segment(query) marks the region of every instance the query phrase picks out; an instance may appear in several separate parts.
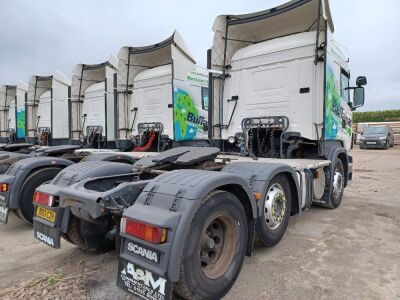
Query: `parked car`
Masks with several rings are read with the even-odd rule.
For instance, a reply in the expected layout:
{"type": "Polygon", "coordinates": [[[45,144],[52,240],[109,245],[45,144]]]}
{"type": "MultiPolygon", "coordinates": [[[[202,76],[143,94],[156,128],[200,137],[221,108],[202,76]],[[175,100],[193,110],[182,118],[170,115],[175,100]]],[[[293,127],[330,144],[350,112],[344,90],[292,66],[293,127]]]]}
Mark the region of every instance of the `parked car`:
{"type": "Polygon", "coordinates": [[[394,137],[393,130],[389,126],[383,125],[385,126],[370,126],[366,128],[360,139],[360,149],[373,148],[382,148],[387,149],[394,146],[394,137]]]}

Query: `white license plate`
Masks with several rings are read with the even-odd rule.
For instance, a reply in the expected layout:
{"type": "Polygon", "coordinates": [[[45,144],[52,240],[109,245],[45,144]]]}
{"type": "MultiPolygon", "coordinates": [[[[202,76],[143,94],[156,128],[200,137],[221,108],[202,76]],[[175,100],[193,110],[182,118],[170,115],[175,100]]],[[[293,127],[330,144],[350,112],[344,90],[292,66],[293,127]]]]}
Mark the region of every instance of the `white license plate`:
{"type": "Polygon", "coordinates": [[[375,142],[367,142],[367,144],[370,144],[375,145],[377,143],[375,142]]]}

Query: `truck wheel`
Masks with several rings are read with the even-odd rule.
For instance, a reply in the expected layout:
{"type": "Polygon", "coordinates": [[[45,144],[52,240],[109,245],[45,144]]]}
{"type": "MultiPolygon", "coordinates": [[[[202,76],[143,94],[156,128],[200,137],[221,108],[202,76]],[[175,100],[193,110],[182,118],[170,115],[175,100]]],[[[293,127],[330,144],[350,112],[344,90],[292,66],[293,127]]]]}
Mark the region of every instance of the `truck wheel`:
{"type": "Polygon", "coordinates": [[[68,230],[66,234],[67,240],[78,247],[79,248],[83,250],[88,250],[85,245],[85,243],[80,233],[80,228],[81,224],[80,219],[77,218],[71,215],[71,217],[69,223],[68,230]]]}
{"type": "Polygon", "coordinates": [[[332,183],[332,187],[331,204],[332,204],[330,208],[335,208],[339,207],[342,201],[344,190],[344,186],[345,180],[343,163],[340,159],[336,159],[334,175],[332,183]]]}
{"type": "Polygon", "coordinates": [[[286,231],[288,225],[291,209],[291,191],[287,176],[281,174],[274,177],[269,184],[263,206],[263,215],[257,219],[256,226],[257,235],[262,244],[267,247],[273,247],[281,240],[286,231]]]}
{"type": "Polygon", "coordinates": [[[70,242],[76,246],[80,249],[86,252],[104,251],[115,250],[115,242],[106,240],[105,236],[100,235],[91,240],[87,239],[82,236],[82,231],[86,231],[88,227],[97,226],[93,224],[78,218],[74,216],[71,216],[66,236],[66,240],[70,242]]]}
{"type": "MultiPolygon", "coordinates": [[[[345,178],[344,173],[344,169],[342,161],[338,158],[337,158],[335,162],[335,169],[332,182],[332,191],[331,196],[329,200],[329,203],[325,204],[326,203],[317,203],[315,204],[321,207],[333,209],[341,205],[344,189],[345,178]]],[[[326,182],[329,183],[331,179],[327,178],[326,182]]],[[[330,191],[327,188],[325,192],[326,194],[330,191]]],[[[324,194],[323,198],[328,198],[324,194]]]]}
{"type": "Polygon", "coordinates": [[[248,227],[246,215],[243,207],[238,198],[229,192],[221,191],[214,191],[204,198],[198,210],[194,216],[187,235],[180,270],[180,280],[174,287],[174,293],[186,299],[220,299],[228,292],[236,280],[240,271],[244,260],[247,244],[248,234],[247,236],[248,227]]]}
{"type": "Polygon", "coordinates": [[[34,209],[33,202],[33,196],[36,189],[38,187],[42,184],[54,178],[62,169],[60,168],[52,167],[38,170],[34,172],[27,177],[22,185],[20,196],[18,200],[18,206],[17,213],[19,217],[31,225],[33,222],[34,209]]]}

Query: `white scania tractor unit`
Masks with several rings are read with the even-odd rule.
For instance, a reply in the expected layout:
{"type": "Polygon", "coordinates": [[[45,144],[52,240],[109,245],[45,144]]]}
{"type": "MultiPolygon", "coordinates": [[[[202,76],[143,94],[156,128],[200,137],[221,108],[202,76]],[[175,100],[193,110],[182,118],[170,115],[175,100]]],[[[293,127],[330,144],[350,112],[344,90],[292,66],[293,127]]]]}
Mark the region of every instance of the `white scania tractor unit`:
{"type": "Polygon", "coordinates": [[[114,95],[114,78],[117,74],[118,58],[111,56],[109,60],[103,63],[97,64],[77,64],[73,70],[71,90],[71,99],[69,109],[71,131],[70,132],[70,139],[72,144],[84,145],[90,148],[115,148],[115,118],[114,95]]]}
{"type": "Polygon", "coordinates": [[[207,125],[208,113],[206,107],[208,103],[208,72],[196,66],[196,62],[190,53],[184,41],[177,31],[172,36],[161,42],[154,45],[142,47],[122,47],[119,53],[118,84],[118,99],[117,103],[118,121],[118,138],[119,148],[143,150],[147,151],[153,147],[159,150],[165,150],[185,142],[197,142],[203,144],[208,141],[208,129],[207,125]],[[151,136],[154,142],[151,146],[148,141],[151,136]]]}
{"type": "Polygon", "coordinates": [[[30,77],[28,89],[28,98],[26,106],[26,123],[27,127],[26,142],[43,146],[58,145],[68,144],[69,138],[69,128],[68,103],[70,92],[70,87],[71,83],[61,72],[57,72],[53,75],[49,76],[40,76],[34,75],[30,77]]]}
{"type": "MultiPolygon", "coordinates": [[[[334,28],[327,0],[295,0],[274,8],[251,14],[218,16],[214,23],[214,39],[212,49],[208,52],[209,90],[207,105],[209,118],[207,124],[210,147],[194,147],[188,144],[137,161],[129,173],[83,179],[78,182],[74,180],[82,170],[90,169],[90,165],[78,164],[66,169],[49,184],[41,185],[35,192],[35,235],[55,248],[59,247],[60,235],[71,233],[75,244],[85,249],[98,247],[109,235],[120,233],[117,241],[120,251],[117,285],[132,294],[147,299],[171,299],[173,293],[188,299],[220,299],[229,291],[239,274],[245,256],[251,256],[255,234],[265,247],[275,246],[283,237],[291,215],[302,214],[314,204],[329,208],[337,208],[342,201],[344,189],[352,178],[352,159],[350,155],[352,111],[364,104],[364,86],[367,82],[366,77],[357,77],[355,88],[350,86],[350,74],[346,58],[333,39],[334,28]],[[70,216],[74,221],[72,227],[69,221],[70,216]]],[[[189,120],[189,104],[180,110],[184,119],[189,120]]],[[[174,105],[187,98],[185,94],[181,97],[174,97],[174,105]]],[[[201,123],[200,114],[194,123],[201,123]]],[[[128,65],[142,64],[130,61],[128,65]]],[[[174,112],[174,125],[177,119],[174,112]]]]}

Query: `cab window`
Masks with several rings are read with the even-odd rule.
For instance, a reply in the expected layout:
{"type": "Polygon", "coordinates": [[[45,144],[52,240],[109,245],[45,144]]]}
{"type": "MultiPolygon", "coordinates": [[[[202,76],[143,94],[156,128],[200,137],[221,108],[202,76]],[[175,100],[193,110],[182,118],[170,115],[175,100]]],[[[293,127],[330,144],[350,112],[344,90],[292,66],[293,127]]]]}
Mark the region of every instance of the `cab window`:
{"type": "Polygon", "coordinates": [[[202,104],[202,109],[208,111],[209,101],[208,93],[208,89],[207,87],[203,87],[201,88],[202,104]]]}
{"type": "Polygon", "coordinates": [[[340,82],[341,87],[340,88],[340,93],[342,100],[347,101],[345,102],[350,102],[350,92],[347,88],[349,87],[349,75],[346,71],[342,69],[341,71],[340,82]]]}

